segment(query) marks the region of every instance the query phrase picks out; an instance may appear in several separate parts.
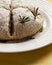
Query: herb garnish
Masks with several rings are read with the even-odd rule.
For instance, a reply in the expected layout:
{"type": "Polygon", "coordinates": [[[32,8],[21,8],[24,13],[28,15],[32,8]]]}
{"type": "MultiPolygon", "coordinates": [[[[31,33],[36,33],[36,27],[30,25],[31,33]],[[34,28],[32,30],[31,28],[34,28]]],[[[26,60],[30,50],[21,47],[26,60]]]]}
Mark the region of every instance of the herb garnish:
{"type": "Polygon", "coordinates": [[[25,16],[21,17],[19,14],[20,20],[19,18],[20,23],[24,24],[26,22],[30,21],[30,18],[25,16]]]}
{"type": "Polygon", "coordinates": [[[34,17],[35,20],[37,16],[41,14],[39,13],[38,12],[39,7],[38,9],[37,7],[36,11],[34,7],[34,11],[30,11],[33,13],[34,17]]]}

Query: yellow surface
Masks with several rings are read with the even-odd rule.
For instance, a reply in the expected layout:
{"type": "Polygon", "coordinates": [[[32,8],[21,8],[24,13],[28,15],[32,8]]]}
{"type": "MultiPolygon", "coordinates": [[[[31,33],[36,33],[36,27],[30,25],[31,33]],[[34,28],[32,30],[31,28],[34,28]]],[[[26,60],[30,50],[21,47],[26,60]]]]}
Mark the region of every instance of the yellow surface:
{"type": "Polygon", "coordinates": [[[8,54],[4,53],[6,54],[0,53],[0,65],[52,65],[52,44],[49,45],[43,48],[36,50],[22,53],[16,53],[10,54],[12,53],[8,54]]]}
{"type": "Polygon", "coordinates": [[[48,2],[52,2],[52,0],[47,0],[48,2]]]}
{"type": "MultiPolygon", "coordinates": [[[[10,54],[12,53],[9,54],[4,53],[6,54],[3,53],[0,53],[0,65],[52,65],[52,44],[51,44],[46,47],[36,50],[22,53],[14,53],[10,54]]],[[[52,3],[52,0],[48,0],[51,1],[52,3]]]]}

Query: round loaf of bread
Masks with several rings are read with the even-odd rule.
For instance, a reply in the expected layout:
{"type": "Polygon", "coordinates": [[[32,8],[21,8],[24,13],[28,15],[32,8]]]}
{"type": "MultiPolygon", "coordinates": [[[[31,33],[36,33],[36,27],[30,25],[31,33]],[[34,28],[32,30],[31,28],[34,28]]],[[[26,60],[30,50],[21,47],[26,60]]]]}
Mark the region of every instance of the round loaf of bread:
{"type": "Polygon", "coordinates": [[[0,40],[11,40],[12,39],[13,40],[13,39],[22,39],[31,36],[35,35],[43,27],[43,21],[44,21],[43,15],[41,14],[41,12],[39,12],[40,13],[40,15],[37,15],[38,14],[36,10],[36,13],[34,15],[32,11],[35,9],[33,7],[29,7],[30,6],[26,7],[26,6],[22,6],[22,2],[21,1],[17,1],[17,0],[14,1],[14,0],[2,0],[2,1],[0,0],[0,40]],[[20,3],[21,3],[21,6],[20,3]],[[16,2],[15,1],[16,1],[16,2]],[[16,3],[16,4],[15,4],[16,3]],[[19,3],[19,4],[18,3],[19,3]],[[14,4],[14,5],[13,4],[14,4]],[[19,6],[18,6],[19,5],[19,6]]]}

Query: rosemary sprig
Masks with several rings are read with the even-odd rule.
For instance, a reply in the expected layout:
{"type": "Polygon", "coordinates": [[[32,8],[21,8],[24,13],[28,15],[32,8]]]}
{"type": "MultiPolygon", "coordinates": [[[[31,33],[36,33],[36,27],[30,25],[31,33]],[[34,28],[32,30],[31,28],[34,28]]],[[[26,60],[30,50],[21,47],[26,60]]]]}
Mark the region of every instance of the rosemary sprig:
{"type": "Polygon", "coordinates": [[[30,21],[30,18],[25,16],[21,17],[19,14],[20,20],[19,18],[20,23],[24,24],[26,22],[30,21]]]}
{"type": "Polygon", "coordinates": [[[39,13],[38,12],[39,7],[38,9],[37,7],[36,11],[34,7],[34,11],[30,11],[33,13],[34,17],[35,20],[37,16],[41,14],[39,13]]]}

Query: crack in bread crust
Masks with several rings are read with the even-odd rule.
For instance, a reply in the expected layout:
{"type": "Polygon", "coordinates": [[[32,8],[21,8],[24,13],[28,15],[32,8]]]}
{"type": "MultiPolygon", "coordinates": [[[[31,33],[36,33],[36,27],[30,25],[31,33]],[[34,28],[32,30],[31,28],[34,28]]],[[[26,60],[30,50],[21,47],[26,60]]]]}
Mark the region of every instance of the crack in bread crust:
{"type": "MultiPolygon", "coordinates": [[[[14,32],[14,26],[13,19],[12,8],[10,11],[10,17],[9,26],[9,30],[10,36],[12,36],[14,32]]],[[[11,6],[10,7],[11,9],[11,6]]]]}

